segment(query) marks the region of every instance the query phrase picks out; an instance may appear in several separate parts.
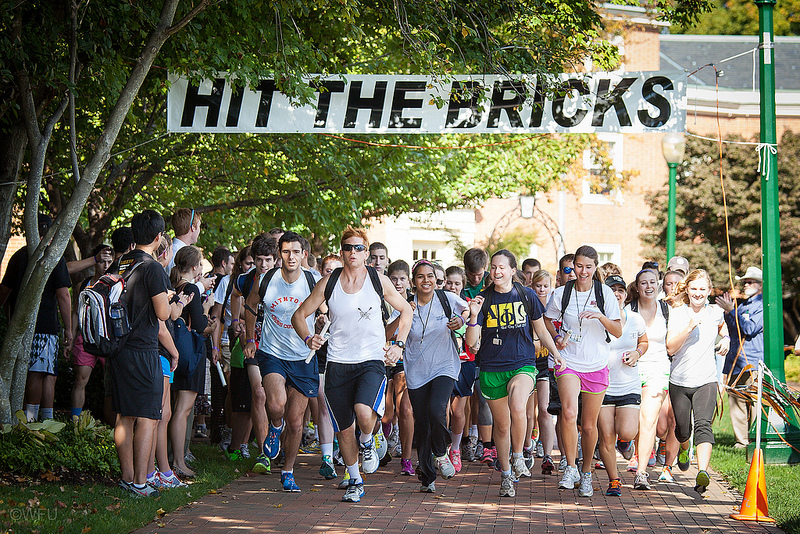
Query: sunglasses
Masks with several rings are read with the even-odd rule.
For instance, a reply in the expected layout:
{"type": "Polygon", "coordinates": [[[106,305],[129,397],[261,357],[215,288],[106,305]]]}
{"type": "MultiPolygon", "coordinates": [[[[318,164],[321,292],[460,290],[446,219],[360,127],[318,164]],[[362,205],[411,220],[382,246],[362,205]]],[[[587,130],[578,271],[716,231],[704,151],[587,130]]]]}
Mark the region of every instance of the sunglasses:
{"type": "Polygon", "coordinates": [[[342,246],[341,247],[343,251],[352,251],[354,250],[358,252],[363,252],[367,250],[366,246],[362,244],[342,244],[342,246]]]}
{"type": "Polygon", "coordinates": [[[574,270],[574,268],[572,267],[567,266],[562,269],[565,274],[571,274],[574,270]]]}
{"type": "Polygon", "coordinates": [[[437,285],[443,285],[445,283],[445,279],[437,279],[436,281],[437,285]]]}
{"type": "Polygon", "coordinates": [[[756,280],[744,280],[743,283],[743,285],[750,285],[755,284],[759,284],[762,283],[756,280]]]}

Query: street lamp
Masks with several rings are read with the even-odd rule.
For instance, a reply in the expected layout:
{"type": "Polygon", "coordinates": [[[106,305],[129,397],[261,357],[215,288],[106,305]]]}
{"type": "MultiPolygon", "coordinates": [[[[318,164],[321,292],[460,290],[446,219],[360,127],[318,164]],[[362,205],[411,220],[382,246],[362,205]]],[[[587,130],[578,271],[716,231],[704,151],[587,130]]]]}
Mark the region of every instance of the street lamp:
{"type": "Polygon", "coordinates": [[[675,255],[676,227],[676,182],[677,168],[683,159],[685,150],[685,140],[683,134],[679,133],[667,133],[662,139],[662,147],[663,155],[669,168],[669,190],[668,213],[667,236],[667,261],[675,255]]]}

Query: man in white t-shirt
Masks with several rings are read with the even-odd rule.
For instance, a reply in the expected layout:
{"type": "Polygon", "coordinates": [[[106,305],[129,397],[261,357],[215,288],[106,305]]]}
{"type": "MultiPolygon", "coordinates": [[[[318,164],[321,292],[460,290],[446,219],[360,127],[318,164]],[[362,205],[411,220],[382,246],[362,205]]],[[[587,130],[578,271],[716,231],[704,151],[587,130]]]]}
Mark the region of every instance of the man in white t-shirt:
{"type": "Polygon", "coordinates": [[[410,305],[397,291],[385,275],[369,270],[366,264],[368,256],[368,240],[363,230],[347,227],[341,239],[342,270],[337,270],[323,278],[292,317],[292,325],[310,350],[318,350],[327,339],[309,329],[307,318],[327,300],[331,322],[329,332],[325,389],[334,430],[337,434],[340,450],[350,478],[343,502],[359,502],[364,493],[363,481],[358,466],[358,450],[362,452],[362,467],[367,474],[377,470],[379,462],[372,433],[377,419],[383,414],[386,387],[385,364],[392,365],[401,358],[411,323],[412,313],[410,305]],[[397,341],[387,349],[380,291],[387,303],[400,312],[397,341]],[[358,445],[355,434],[356,423],[361,432],[358,445]]]}

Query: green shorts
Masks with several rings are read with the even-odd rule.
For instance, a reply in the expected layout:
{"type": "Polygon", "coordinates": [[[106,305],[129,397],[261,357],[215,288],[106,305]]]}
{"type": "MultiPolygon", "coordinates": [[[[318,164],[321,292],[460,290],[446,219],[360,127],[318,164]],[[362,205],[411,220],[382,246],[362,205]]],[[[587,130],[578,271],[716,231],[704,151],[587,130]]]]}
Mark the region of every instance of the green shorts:
{"type": "Polygon", "coordinates": [[[530,376],[535,385],[538,372],[534,365],[529,365],[515,370],[495,372],[481,370],[479,377],[482,395],[489,400],[497,400],[508,396],[507,386],[511,379],[516,375],[523,374],[530,376]]]}

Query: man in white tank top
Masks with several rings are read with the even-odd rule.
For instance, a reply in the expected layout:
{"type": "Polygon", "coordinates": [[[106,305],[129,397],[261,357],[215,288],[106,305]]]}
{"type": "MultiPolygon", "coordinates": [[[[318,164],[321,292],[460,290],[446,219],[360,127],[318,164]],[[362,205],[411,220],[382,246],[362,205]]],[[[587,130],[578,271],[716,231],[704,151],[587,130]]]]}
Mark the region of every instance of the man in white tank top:
{"type": "MultiPolygon", "coordinates": [[[[346,502],[358,502],[364,494],[363,482],[358,466],[358,453],[361,449],[364,473],[371,473],[377,470],[379,463],[372,434],[377,418],[382,416],[384,410],[386,379],[384,365],[392,365],[401,358],[412,319],[412,309],[384,274],[378,274],[385,301],[401,313],[396,342],[387,349],[380,297],[373,286],[366,264],[369,244],[364,230],[347,227],[341,239],[342,270],[327,303],[331,320],[328,343],[328,365],[325,375],[325,391],[334,430],[337,434],[340,450],[350,477],[349,485],[342,500],[346,502]],[[358,444],[355,435],[356,423],[361,432],[358,444]]],[[[292,323],[296,333],[303,339],[310,350],[318,350],[326,339],[310,331],[305,319],[325,302],[325,290],[331,274],[321,280],[310,295],[292,316],[292,323]]]]}

